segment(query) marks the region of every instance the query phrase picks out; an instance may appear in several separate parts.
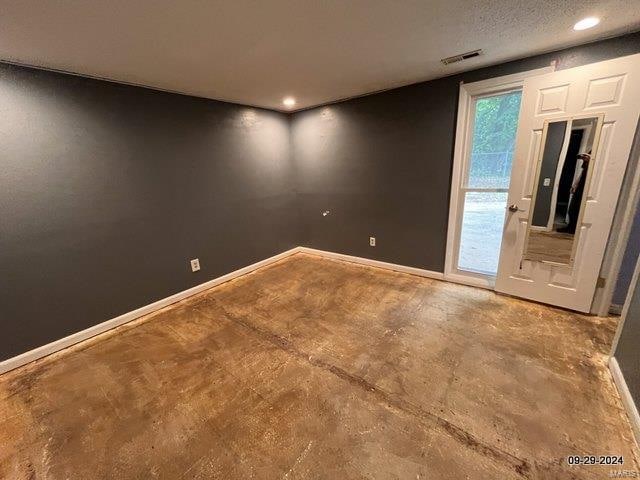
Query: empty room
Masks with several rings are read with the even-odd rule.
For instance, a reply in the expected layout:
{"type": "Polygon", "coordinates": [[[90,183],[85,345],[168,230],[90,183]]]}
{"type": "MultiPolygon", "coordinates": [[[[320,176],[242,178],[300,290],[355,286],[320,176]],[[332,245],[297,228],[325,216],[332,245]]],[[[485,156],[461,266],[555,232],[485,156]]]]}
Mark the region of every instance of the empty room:
{"type": "Polygon", "coordinates": [[[361,0],[169,1],[3,1],[0,8],[0,479],[579,479],[640,478],[640,0],[564,1],[361,0]]]}

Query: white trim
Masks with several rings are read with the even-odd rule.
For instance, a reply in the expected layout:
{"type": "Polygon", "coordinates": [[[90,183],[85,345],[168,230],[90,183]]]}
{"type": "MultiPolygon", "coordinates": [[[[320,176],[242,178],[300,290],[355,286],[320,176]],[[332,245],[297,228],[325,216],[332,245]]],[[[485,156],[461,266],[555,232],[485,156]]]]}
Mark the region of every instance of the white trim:
{"type": "Polygon", "coordinates": [[[4,373],[63,349],[146,315],[191,296],[273,263],[298,252],[301,247],[296,247],[289,250],[229,273],[180,292],[119,316],[70,335],[16,356],[0,362],[0,374],[4,373]]]}
{"type": "Polygon", "coordinates": [[[14,369],[66,348],[146,315],[150,314],[160,309],[228,281],[249,273],[299,252],[314,254],[327,258],[331,258],[400,272],[434,279],[443,280],[443,273],[353,256],[303,247],[295,247],[289,250],[185,290],[155,302],[106,321],[16,356],[0,362],[0,375],[14,369]]]}
{"type": "Polygon", "coordinates": [[[444,279],[443,273],[412,267],[359,257],[305,247],[298,247],[300,252],[305,253],[318,255],[327,258],[340,260],[359,264],[374,267],[410,274],[418,276],[440,280],[444,279]]]}
{"type": "Polygon", "coordinates": [[[628,388],[628,387],[618,363],[615,357],[611,357],[609,361],[609,368],[621,399],[621,400],[626,411],[632,428],[637,445],[640,446],[640,414],[628,388]]]}
{"type": "Polygon", "coordinates": [[[471,127],[474,97],[496,94],[522,88],[525,79],[534,76],[554,72],[555,64],[547,67],[467,84],[461,83],[459,96],[451,186],[450,203],[445,262],[444,279],[454,282],[487,288],[493,288],[496,279],[488,275],[476,274],[458,270],[456,266],[463,206],[460,195],[464,174],[466,170],[467,152],[470,146],[471,127]]]}
{"type": "Polygon", "coordinates": [[[462,209],[460,203],[460,187],[464,169],[468,138],[468,121],[471,105],[470,106],[471,98],[469,91],[469,85],[460,84],[457,124],[455,133],[454,158],[452,173],[449,216],[448,223],[444,275],[448,277],[454,274],[456,270],[455,265],[456,253],[458,246],[460,213],[462,209]]]}
{"type": "Polygon", "coordinates": [[[636,439],[636,443],[640,446],[640,416],[636,405],[631,395],[617,360],[614,356],[616,351],[620,336],[623,330],[632,299],[636,289],[640,287],[639,281],[640,279],[640,259],[638,259],[631,282],[630,283],[620,319],[613,342],[610,354],[609,367],[623,404],[626,410],[636,439]]]}
{"type": "MultiPolygon", "coordinates": [[[[0,362],[0,375],[7,372],[100,334],[206,290],[251,272],[297,253],[313,254],[326,258],[350,262],[362,265],[380,268],[437,280],[445,280],[443,273],[354,256],[305,247],[295,247],[289,250],[224,275],[198,285],[104,322],[19,355],[0,362]]],[[[623,376],[616,359],[612,356],[609,360],[609,367],[614,381],[628,415],[637,443],[640,444],[640,416],[623,376]]],[[[615,349],[628,307],[630,295],[629,293],[623,314],[614,342],[613,351],[615,349]]],[[[639,260],[630,289],[632,293],[640,271],[640,262],[639,260]]],[[[455,275],[447,281],[469,284],[469,278],[457,279],[455,275]]],[[[479,282],[475,286],[486,288],[492,288],[479,282]]]]}
{"type": "Polygon", "coordinates": [[[624,305],[623,306],[621,315],[612,344],[610,355],[613,357],[617,348],[617,345],[626,321],[627,316],[633,296],[635,292],[636,288],[640,288],[640,258],[638,258],[635,266],[633,275],[629,285],[624,305]]]}

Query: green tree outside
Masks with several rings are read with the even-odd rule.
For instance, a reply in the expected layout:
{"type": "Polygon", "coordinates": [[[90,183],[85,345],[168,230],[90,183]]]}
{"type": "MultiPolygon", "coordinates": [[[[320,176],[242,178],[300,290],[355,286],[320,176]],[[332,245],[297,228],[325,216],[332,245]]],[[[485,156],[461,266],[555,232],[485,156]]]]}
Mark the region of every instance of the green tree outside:
{"type": "Polygon", "coordinates": [[[485,153],[512,152],[514,144],[521,98],[521,92],[513,92],[513,93],[479,99],[476,103],[476,109],[472,153],[485,153]]]}
{"type": "Polygon", "coordinates": [[[510,177],[513,152],[517,128],[521,97],[521,91],[477,99],[474,123],[474,130],[471,154],[471,164],[468,183],[469,187],[502,188],[508,188],[510,177]]]}

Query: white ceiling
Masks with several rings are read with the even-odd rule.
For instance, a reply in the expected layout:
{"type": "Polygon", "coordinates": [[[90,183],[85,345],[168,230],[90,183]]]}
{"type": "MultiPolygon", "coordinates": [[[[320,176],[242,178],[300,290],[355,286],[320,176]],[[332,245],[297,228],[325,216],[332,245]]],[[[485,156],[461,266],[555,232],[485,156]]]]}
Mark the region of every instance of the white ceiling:
{"type": "Polygon", "coordinates": [[[0,59],[112,79],[211,98],[282,110],[282,98],[290,94],[298,100],[297,109],[411,83],[640,29],[640,0],[363,0],[57,0],[0,0],[0,59]],[[446,67],[438,60],[479,47],[485,51],[481,57],[446,67]],[[575,33],[571,26],[585,16],[601,16],[602,24],[590,30],[575,33]]]}

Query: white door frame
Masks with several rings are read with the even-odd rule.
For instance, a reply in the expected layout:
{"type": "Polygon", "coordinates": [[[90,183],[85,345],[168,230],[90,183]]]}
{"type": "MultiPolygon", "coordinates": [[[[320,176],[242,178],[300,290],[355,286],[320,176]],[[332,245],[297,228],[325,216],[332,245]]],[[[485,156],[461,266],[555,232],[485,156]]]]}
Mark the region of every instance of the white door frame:
{"type": "Polygon", "coordinates": [[[533,70],[466,84],[461,82],[460,86],[451,187],[449,216],[447,238],[444,277],[448,281],[486,288],[493,289],[495,282],[495,278],[487,275],[459,270],[457,267],[464,199],[460,197],[463,192],[462,184],[467,169],[473,132],[474,100],[479,97],[495,95],[521,89],[526,78],[533,76],[549,73],[556,69],[553,62],[550,66],[533,70]]]}
{"type": "Polygon", "coordinates": [[[612,300],[622,263],[629,239],[636,211],[640,202],[640,122],[638,123],[628,165],[613,223],[603,262],[599,276],[605,280],[604,285],[597,287],[591,309],[591,313],[600,316],[607,316],[612,305],[612,300]]]}

